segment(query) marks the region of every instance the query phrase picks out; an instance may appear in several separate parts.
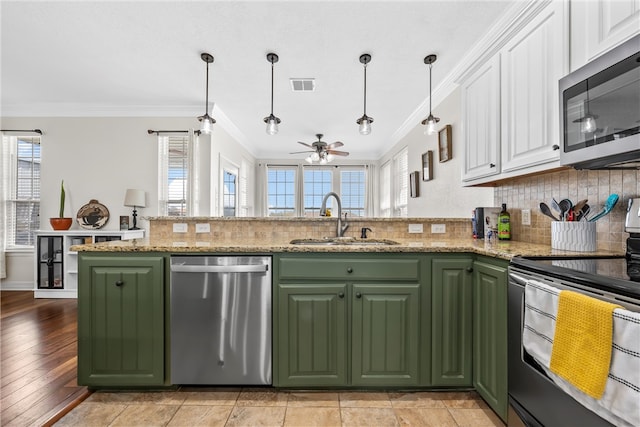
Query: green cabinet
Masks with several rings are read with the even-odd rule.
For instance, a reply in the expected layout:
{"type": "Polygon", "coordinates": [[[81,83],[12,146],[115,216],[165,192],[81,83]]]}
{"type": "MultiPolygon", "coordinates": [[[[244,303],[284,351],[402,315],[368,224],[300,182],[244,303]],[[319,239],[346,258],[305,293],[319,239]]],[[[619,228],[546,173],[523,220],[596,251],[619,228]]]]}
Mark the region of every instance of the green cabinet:
{"type": "Polygon", "coordinates": [[[419,322],[420,283],[403,285],[392,283],[381,283],[374,285],[352,285],[352,292],[352,335],[352,385],[363,386],[394,385],[418,385],[419,322]]]}
{"type": "Polygon", "coordinates": [[[420,312],[425,300],[422,283],[424,263],[420,256],[388,254],[281,254],[274,259],[274,385],[282,387],[359,386],[407,386],[419,384],[420,324],[420,312]]]}
{"type": "Polygon", "coordinates": [[[276,291],[278,308],[275,321],[278,333],[278,349],[281,355],[273,360],[279,367],[280,376],[275,378],[281,385],[296,386],[337,386],[345,384],[347,380],[347,329],[346,284],[322,284],[312,285],[290,284],[278,284],[276,291]]]}
{"type": "Polygon", "coordinates": [[[502,419],[506,420],[508,402],[507,379],[507,291],[508,281],[507,270],[508,262],[484,257],[479,257],[474,263],[474,279],[473,312],[474,335],[473,364],[473,384],[477,391],[489,405],[502,419]]]}
{"type": "Polygon", "coordinates": [[[90,386],[135,386],[162,385],[164,381],[164,335],[165,331],[164,304],[164,258],[160,256],[127,256],[81,253],[79,257],[78,316],[78,384],[90,386]]]}
{"type": "Polygon", "coordinates": [[[472,337],[473,258],[469,256],[453,256],[437,257],[432,260],[432,352],[431,383],[435,386],[472,386],[472,337]]]}

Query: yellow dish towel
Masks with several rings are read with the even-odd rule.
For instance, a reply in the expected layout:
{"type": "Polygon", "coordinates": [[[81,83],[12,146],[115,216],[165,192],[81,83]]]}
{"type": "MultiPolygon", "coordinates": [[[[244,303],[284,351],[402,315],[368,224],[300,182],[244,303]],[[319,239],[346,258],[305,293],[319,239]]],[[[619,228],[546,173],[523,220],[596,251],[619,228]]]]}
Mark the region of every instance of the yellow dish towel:
{"type": "Polygon", "coordinates": [[[596,399],[600,399],[604,392],[610,368],[613,327],[613,310],[621,306],[595,299],[573,291],[560,291],[559,302],[550,365],[551,371],[562,377],[584,393],[596,399]]]}

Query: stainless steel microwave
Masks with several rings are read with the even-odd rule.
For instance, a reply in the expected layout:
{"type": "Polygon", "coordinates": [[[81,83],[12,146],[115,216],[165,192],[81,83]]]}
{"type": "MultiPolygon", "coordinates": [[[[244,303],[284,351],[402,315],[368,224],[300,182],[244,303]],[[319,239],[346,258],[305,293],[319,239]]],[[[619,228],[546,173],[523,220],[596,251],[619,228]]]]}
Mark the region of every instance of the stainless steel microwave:
{"type": "Polygon", "coordinates": [[[561,147],[560,160],[562,165],[569,165],[579,169],[610,169],[621,168],[640,169],[640,34],[629,40],[559,80],[560,98],[560,135],[561,147]]]}

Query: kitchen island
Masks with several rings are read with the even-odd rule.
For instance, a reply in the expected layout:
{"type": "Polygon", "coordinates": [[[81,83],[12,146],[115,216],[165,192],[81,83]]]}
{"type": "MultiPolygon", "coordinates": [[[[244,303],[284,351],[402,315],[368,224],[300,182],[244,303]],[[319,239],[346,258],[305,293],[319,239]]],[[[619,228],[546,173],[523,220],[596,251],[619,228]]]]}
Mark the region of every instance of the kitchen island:
{"type": "Polygon", "coordinates": [[[508,261],[514,256],[618,256],[622,254],[610,251],[584,253],[554,250],[547,246],[518,242],[488,242],[466,238],[426,238],[394,237],[395,245],[370,245],[356,239],[348,244],[314,245],[292,245],[288,237],[271,239],[239,238],[232,242],[160,236],[152,234],[148,239],[73,246],[79,253],[79,343],[78,382],[93,388],[171,387],[170,350],[170,258],[172,254],[255,255],[272,255],[273,386],[283,388],[327,389],[331,388],[475,389],[504,420],[507,406],[506,337],[506,298],[508,261]]]}

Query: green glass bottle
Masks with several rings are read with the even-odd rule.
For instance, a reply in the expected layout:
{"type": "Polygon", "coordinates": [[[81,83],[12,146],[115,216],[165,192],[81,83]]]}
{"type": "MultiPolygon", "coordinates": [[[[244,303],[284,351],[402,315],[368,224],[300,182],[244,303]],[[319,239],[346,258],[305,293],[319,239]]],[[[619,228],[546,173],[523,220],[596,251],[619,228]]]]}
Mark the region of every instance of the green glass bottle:
{"type": "Polygon", "coordinates": [[[506,208],[506,203],[503,203],[501,212],[499,213],[498,220],[498,240],[511,240],[510,221],[510,215],[506,208]]]}

